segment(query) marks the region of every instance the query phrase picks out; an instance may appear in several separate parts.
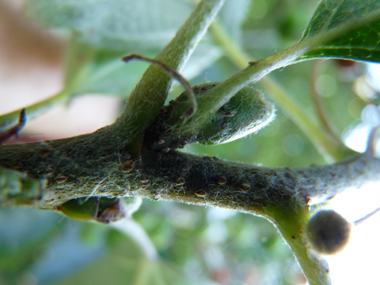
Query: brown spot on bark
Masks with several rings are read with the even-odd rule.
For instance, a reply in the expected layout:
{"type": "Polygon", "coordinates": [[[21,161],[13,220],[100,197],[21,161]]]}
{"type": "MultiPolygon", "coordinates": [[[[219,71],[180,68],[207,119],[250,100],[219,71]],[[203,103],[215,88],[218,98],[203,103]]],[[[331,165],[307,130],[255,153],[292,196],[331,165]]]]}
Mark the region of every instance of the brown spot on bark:
{"type": "Polygon", "coordinates": [[[134,168],[134,164],[133,160],[129,160],[125,161],[124,163],[122,163],[121,167],[122,171],[127,172],[129,172],[133,170],[134,168]]]}
{"type": "Polygon", "coordinates": [[[208,194],[207,193],[206,191],[202,189],[197,189],[199,190],[195,191],[195,195],[199,197],[204,197],[208,194]]]}
{"type": "Polygon", "coordinates": [[[246,183],[242,183],[241,185],[240,183],[239,189],[246,192],[247,191],[249,191],[251,187],[250,184],[246,183]]]}
{"type": "Polygon", "coordinates": [[[225,177],[223,176],[221,176],[217,178],[217,184],[222,185],[227,183],[227,181],[225,177]]]}
{"type": "Polygon", "coordinates": [[[68,177],[64,175],[60,175],[56,177],[55,180],[56,182],[61,183],[65,182],[68,178],[66,178],[68,177]]]}
{"type": "Polygon", "coordinates": [[[178,187],[179,186],[185,184],[186,181],[185,180],[183,177],[181,177],[177,179],[175,183],[178,187]]]}

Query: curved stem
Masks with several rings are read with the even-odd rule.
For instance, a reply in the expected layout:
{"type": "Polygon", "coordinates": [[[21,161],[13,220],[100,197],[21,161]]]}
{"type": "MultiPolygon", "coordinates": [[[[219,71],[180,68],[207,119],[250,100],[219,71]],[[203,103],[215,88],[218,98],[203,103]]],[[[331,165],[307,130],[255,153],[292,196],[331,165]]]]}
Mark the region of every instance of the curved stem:
{"type": "Polygon", "coordinates": [[[26,120],[32,119],[38,116],[47,111],[54,106],[68,102],[72,95],[71,89],[65,89],[53,96],[29,106],[0,116],[0,130],[5,130],[11,125],[17,124],[21,111],[25,109],[26,120]]]}
{"type": "Polygon", "coordinates": [[[333,139],[335,139],[338,144],[342,142],[340,138],[334,130],[332,126],[327,118],[323,107],[322,104],[320,96],[318,93],[317,88],[317,79],[319,75],[320,74],[322,61],[318,60],[314,63],[314,65],[312,70],[312,74],[310,79],[310,83],[312,95],[312,98],[316,112],[321,123],[323,128],[328,132],[333,139]]]}

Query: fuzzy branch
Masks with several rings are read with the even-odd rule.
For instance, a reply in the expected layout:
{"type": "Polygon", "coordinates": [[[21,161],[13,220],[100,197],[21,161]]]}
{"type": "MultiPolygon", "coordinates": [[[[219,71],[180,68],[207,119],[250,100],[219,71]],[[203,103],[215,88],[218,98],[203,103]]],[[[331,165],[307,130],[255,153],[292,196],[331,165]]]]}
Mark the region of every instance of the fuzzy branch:
{"type": "MultiPolygon", "coordinates": [[[[315,166],[300,169],[259,167],[247,164],[230,162],[214,158],[196,156],[173,151],[166,153],[150,150],[143,146],[139,158],[133,159],[125,148],[123,140],[119,139],[113,130],[113,125],[91,134],[60,140],[18,145],[6,145],[0,147],[0,166],[27,173],[28,177],[44,181],[40,197],[31,203],[17,205],[43,209],[52,209],[70,199],[92,195],[112,197],[137,196],[158,200],[169,200],[185,203],[214,206],[262,215],[266,206],[294,200],[306,204],[309,200],[324,201],[347,189],[358,187],[366,183],[380,180],[380,161],[369,154],[363,154],[333,165],[315,166]],[[92,192],[96,186],[96,193],[92,192]]],[[[3,207],[15,206],[11,201],[0,201],[3,207]]]]}

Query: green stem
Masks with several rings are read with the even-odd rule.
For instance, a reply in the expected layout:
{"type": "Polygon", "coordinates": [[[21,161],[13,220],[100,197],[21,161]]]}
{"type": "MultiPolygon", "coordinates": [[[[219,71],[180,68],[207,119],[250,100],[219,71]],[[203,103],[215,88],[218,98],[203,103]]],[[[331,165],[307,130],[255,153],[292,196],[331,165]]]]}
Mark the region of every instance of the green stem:
{"type": "Polygon", "coordinates": [[[310,217],[310,213],[306,205],[302,205],[294,201],[294,203],[290,205],[282,202],[274,207],[267,207],[266,209],[267,219],[271,220],[278,229],[282,236],[291,248],[295,257],[298,261],[307,280],[309,285],[324,285],[331,284],[327,262],[312,254],[308,248],[304,235],[304,231],[306,224],[310,217]]]}
{"type": "MultiPolygon", "coordinates": [[[[27,120],[32,119],[39,116],[40,114],[45,112],[51,108],[57,105],[62,104],[68,101],[72,96],[71,89],[65,89],[55,95],[44,100],[29,106],[25,108],[25,112],[27,120]]],[[[17,124],[19,119],[20,113],[23,108],[0,116],[0,130],[4,130],[10,127],[9,126],[17,124]]]]}
{"type": "MultiPolygon", "coordinates": [[[[266,77],[260,80],[261,85],[268,91],[270,96],[277,104],[281,109],[285,111],[292,120],[309,138],[323,156],[328,162],[338,161],[352,154],[352,152],[347,150],[344,144],[335,140],[330,134],[323,129],[311,118],[309,114],[306,114],[300,105],[292,99],[292,96],[285,90],[273,79],[266,77]]],[[[236,44],[226,33],[219,23],[216,22],[211,25],[210,29],[216,42],[223,48],[227,56],[240,68],[246,68],[248,63],[251,59],[249,55],[236,44]]]]}
{"type": "MultiPolygon", "coordinates": [[[[124,138],[136,154],[139,149],[143,133],[147,127],[151,125],[153,121],[159,113],[165,102],[168,93],[172,85],[172,81],[165,71],[156,66],[151,65],[146,71],[138,84],[132,92],[125,107],[122,115],[116,123],[115,128],[120,137],[124,138]]],[[[225,0],[204,0],[199,3],[197,7],[178,31],[176,35],[170,42],[154,59],[160,61],[172,69],[180,72],[189,58],[223,4],[225,0]]]]}

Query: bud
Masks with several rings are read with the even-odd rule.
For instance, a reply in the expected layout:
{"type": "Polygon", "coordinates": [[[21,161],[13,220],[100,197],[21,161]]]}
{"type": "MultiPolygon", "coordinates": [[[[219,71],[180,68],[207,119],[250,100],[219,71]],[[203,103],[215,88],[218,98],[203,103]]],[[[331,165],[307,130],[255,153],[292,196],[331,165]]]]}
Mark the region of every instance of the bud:
{"type": "MultiPolygon", "coordinates": [[[[244,87],[204,123],[188,124],[184,121],[184,115],[190,107],[190,101],[185,91],[176,99],[171,101],[168,106],[164,107],[153,125],[146,134],[147,136],[152,135],[159,134],[159,137],[153,137],[152,148],[156,150],[160,150],[165,148],[174,149],[188,144],[197,142],[208,145],[225,143],[233,141],[257,131],[273,120],[274,116],[274,108],[272,104],[265,101],[261,92],[251,87],[244,87]]],[[[207,91],[215,87],[218,83],[204,83],[193,87],[193,91],[197,99],[201,98],[207,91]]],[[[205,114],[194,113],[191,119],[196,122],[196,118],[205,114]]]]}
{"type": "Polygon", "coordinates": [[[306,226],[306,237],[310,244],[312,249],[320,254],[324,254],[328,255],[337,253],[342,250],[348,244],[351,232],[352,225],[345,219],[339,214],[332,210],[323,210],[316,213],[308,222],[306,226]]]}

